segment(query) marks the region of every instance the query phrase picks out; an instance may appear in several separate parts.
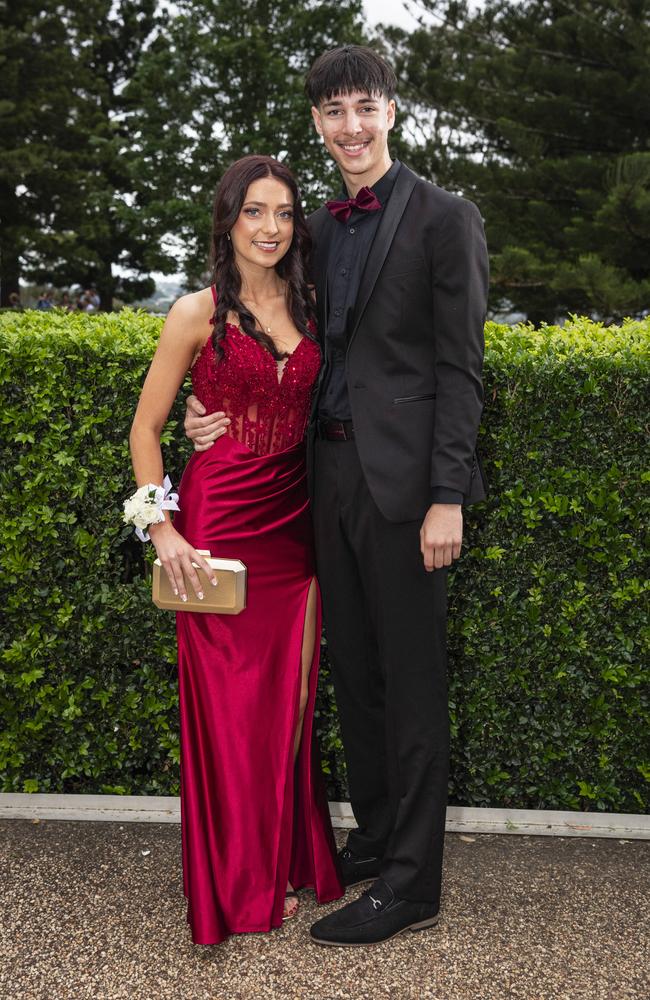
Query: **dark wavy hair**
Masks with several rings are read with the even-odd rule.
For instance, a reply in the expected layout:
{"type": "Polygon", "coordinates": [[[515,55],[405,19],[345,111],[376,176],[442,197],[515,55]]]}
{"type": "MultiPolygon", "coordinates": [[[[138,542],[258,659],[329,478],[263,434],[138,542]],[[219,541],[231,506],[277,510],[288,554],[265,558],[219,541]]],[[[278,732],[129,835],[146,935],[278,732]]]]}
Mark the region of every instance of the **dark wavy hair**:
{"type": "Polygon", "coordinates": [[[248,155],[236,161],[226,170],[215,193],[211,244],[212,279],[217,292],[217,302],[213,317],[213,342],[218,359],[223,353],[220,343],[226,334],[226,320],[229,311],[236,313],[242,330],[270,351],[275,360],[281,360],[289,355],[285,352],[279,352],[270,336],[256,327],[255,317],[240,300],[241,275],[236,263],[233,246],[227,235],[238,219],[250,184],[263,177],[274,177],[286,185],[293,197],[293,238],[288,251],[276,267],[276,272],[286,283],[287,307],[295,325],[301,334],[315,339],[309,324],[314,320],[314,309],[307,278],[311,242],[296,180],[288,168],[272,157],[259,155],[248,155]]]}
{"type": "Polygon", "coordinates": [[[366,46],[354,45],[343,45],[325,52],[318,57],[310,68],[305,81],[305,90],[312,104],[317,107],[320,102],[342,94],[350,94],[357,91],[366,92],[369,96],[384,95],[388,101],[394,98],[397,87],[397,81],[393,69],[378,53],[366,46]]]}

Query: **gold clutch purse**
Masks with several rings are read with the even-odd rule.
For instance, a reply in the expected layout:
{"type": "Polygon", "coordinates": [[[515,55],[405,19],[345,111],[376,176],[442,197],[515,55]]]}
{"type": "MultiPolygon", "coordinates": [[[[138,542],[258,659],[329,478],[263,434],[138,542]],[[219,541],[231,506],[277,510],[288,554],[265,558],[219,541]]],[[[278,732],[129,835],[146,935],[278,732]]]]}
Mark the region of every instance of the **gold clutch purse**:
{"type": "Polygon", "coordinates": [[[196,595],[192,586],[187,585],[187,601],[183,602],[180,597],[174,594],[171,585],[159,559],[155,560],[153,566],[152,598],[157,607],[168,610],[226,614],[239,614],[246,606],[247,568],[240,560],[212,558],[209,550],[196,549],[200,554],[204,556],[213,569],[218,582],[216,586],[212,585],[206,576],[204,571],[194,564],[203,587],[204,599],[200,600],[196,595]]]}

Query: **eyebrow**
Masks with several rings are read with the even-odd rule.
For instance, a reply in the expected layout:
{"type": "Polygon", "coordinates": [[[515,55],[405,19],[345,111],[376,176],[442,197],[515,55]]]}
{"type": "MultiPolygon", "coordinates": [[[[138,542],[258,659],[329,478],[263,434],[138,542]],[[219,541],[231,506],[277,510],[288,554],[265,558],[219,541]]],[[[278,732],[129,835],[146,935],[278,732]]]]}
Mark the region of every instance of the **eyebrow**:
{"type": "MultiPolygon", "coordinates": [[[[262,202],[256,201],[246,201],[242,207],[250,206],[263,207],[267,207],[267,204],[262,202]]],[[[284,203],[276,207],[281,208],[293,208],[293,203],[284,203]]]]}
{"type": "MultiPolygon", "coordinates": [[[[357,104],[379,103],[379,98],[375,98],[370,96],[366,96],[359,99],[355,103],[357,104]]],[[[333,99],[323,103],[323,106],[326,107],[341,106],[344,102],[340,99],[333,99]]]]}

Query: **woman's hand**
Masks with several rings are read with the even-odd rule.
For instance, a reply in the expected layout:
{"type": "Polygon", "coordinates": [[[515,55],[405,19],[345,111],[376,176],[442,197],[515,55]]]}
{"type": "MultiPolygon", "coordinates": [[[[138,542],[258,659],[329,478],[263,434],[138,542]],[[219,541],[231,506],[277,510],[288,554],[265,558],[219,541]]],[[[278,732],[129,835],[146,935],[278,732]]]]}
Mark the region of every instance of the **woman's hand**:
{"type": "Polygon", "coordinates": [[[203,599],[202,585],[193,563],[197,564],[206,574],[212,585],[217,585],[217,580],[213,570],[204,557],[179,534],[169,519],[149,526],[148,530],[156,551],[169,580],[175,595],[179,595],[183,601],[187,601],[187,592],[186,579],[190,582],[198,598],[203,599]]]}
{"type": "Polygon", "coordinates": [[[226,433],[231,421],[222,410],[206,415],[205,408],[195,395],[190,395],[186,401],[186,412],[184,422],[184,426],[187,437],[193,442],[195,451],[205,451],[213,444],[216,439],[226,433]]]}

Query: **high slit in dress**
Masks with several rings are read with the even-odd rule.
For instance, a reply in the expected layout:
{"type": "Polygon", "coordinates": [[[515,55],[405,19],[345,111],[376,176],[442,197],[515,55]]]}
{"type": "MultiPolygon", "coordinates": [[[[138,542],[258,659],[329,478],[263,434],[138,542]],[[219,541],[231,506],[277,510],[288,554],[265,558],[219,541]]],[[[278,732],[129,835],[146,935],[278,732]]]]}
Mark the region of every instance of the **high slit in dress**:
{"type": "Polygon", "coordinates": [[[193,942],[214,945],[233,933],[270,930],[281,925],[287,880],[295,887],[313,887],[319,902],[332,901],[343,894],[313,724],[320,642],[321,606],[317,585],[317,629],[301,743],[295,768],[293,754],[301,685],[303,635],[308,594],[315,577],[312,529],[306,486],[304,433],[321,354],[315,342],[305,336],[285,362],[278,364],[269,352],[237,327],[228,324],[219,360],[209,337],[192,369],[193,390],[209,412],[224,410],[231,420],[229,430],[206,451],[192,454],[179,485],[179,510],[173,525],[196,548],[209,549],[213,556],[241,559],[248,568],[247,607],[237,616],[177,612],[181,756],[181,805],[183,884],[193,942]]]}

